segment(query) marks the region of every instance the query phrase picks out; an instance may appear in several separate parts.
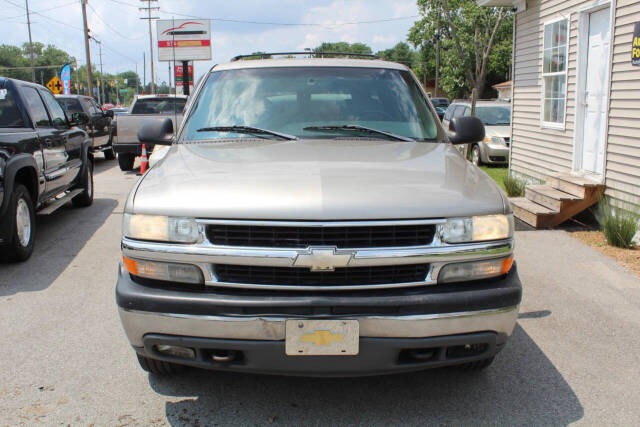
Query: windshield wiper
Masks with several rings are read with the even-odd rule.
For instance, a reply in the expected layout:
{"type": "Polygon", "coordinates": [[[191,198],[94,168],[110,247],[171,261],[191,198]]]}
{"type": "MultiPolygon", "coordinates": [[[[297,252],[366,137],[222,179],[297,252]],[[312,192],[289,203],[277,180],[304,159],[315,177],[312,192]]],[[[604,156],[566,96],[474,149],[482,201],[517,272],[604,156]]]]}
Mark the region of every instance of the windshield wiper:
{"type": "Polygon", "coordinates": [[[299,139],[295,136],[282,133],[274,131],[254,127],[241,125],[235,125],[233,126],[221,126],[209,127],[201,128],[196,131],[201,132],[229,132],[249,134],[262,135],[269,135],[277,137],[286,140],[295,140],[299,139]]]}
{"type": "Polygon", "coordinates": [[[325,132],[338,131],[357,132],[369,134],[374,135],[378,135],[385,136],[397,140],[410,142],[414,142],[415,140],[411,138],[376,129],[361,126],[357,125],[338,125],[336,126],[312,126],[303,128],[303,130],[308,131],[316,131],[325,132]]]}

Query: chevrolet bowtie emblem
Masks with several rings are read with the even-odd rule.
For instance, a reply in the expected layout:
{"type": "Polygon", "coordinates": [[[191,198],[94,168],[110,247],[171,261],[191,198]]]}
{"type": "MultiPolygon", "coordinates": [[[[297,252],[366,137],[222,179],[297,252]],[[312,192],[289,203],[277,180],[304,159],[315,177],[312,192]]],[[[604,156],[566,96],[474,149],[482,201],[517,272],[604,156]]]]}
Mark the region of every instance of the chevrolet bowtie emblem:
{"type": "Polygon", "coordinates": [[[316,345],[328,345],[335,342],[339,342],[343,341],[344,337],[344,333],[333,333],[329,330],[317,330],[312,333],[306,333],[301,337],[301,341],[307,342],[311,342],[316,345]]]}
{"type": "Polygon", "coordinates": [[[342,253],[344,252],[337,253],[336,247],[328,247],[324,248],[316,247],[310,247],[307,251],[299,253],[298,254],[294,262],[294,267],[307,267],[314,271],[332,271],[338,267],[347,267],[354,253],[342,253]]]}

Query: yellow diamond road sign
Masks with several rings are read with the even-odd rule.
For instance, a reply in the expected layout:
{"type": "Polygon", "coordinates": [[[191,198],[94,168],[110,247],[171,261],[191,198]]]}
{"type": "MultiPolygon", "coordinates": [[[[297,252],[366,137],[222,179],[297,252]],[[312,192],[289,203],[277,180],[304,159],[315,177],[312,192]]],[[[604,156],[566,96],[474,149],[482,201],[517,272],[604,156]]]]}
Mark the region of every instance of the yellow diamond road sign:
{"type": "Polygon", "coordinates": [[[56,76],[54,76],[46,85],[54,94],[58,94],[62,93],[63,89],[63,85],[61,79],[56,76]]]}

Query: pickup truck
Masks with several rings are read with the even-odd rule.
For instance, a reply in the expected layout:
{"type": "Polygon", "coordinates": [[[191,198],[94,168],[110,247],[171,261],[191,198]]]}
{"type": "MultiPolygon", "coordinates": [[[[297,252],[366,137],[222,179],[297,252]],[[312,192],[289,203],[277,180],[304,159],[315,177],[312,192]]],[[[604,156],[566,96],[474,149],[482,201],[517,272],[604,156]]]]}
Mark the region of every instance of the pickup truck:
{"type": "MultiPolygon", "coordinates": [[[[140,95],[135,98],[131,106],[130,113],[117,118],[111,137],[113,149],[117,153],[120,170],[129,171],[133,169],[136,157],[141,155],[141,145],[137,138],[137,132],[141,123],[149,118],[170,117],[175,119],[176,125],[180,123],[187,98],[186,96],[180,95],[140,95]]],[[[147,152],[153,151],[153,146],[146,145],[147,152]]]]}
{"type": "Polygon", "coordinates": [[[0,77],[0,257],[5,261],[25,261],[33,251],[36,233],[35,213],[50,214],[71,200],[75,206],[87,207],[93,203],[93,156],[90,150],[91,142],[88,133],[75,126],[80,121],[77,112],[70,121],[61,106],[50,91],[42,86],[18,80],[0,77]]]}
{"type": "Polygon", "coordinates": [[[514,259],[514,221],[508,199],[493,180],[463,157],[453,145],[474,143],[484,138],[484,124],[475,117],[454,117],[445,131],[418,80],[405,65],[375,59],[317,58],[238,60],[213,67],[196,88],[177,134],[171,117],[145,121],[137,132],[141,143],[171,145],[167,155],[137,181],[123,209],[122,260],[117,270],[116,301],[124,330],[142,368],[158,375],[177,372],[184,366],[222,370],[305,376],[354,376],[392,373],[455,365],[474,370],[485,368],[504,347],[516,324],[522,290],[514,259]]]}
{"type": "Polygon", "coordinates": [[[115,154],[112,147],[110,134],[111,130],[111,124],[114,117],[114,112],[110,110],[106,111],[102,111],[95,100],[89,96],[81,95],[56,95],[56,98],[69,117],[77,112],[79,118],[82,123],[81,127],[89,134],[92,142],[91,151],[95,153],[102,152],[106,160],[111,160],[115,159],[115,154]]]}

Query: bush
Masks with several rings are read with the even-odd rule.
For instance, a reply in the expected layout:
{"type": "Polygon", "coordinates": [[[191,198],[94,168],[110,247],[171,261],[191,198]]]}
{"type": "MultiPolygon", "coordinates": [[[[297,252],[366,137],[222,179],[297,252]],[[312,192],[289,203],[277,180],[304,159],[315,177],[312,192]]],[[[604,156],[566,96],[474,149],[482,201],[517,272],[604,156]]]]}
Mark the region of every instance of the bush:
{"type": "Polygon", "coordinates": [[[522,197],[524,194],[526,182],[522,180],[513,176],[508,175],[503,178],[503,183],[508,197],[522,197]]]}
{"type": "Polygon", "coordinates": [[[598,205],[599,216],[598,220],[602,231],[608,244],[616,247],[625,248],[631,248],[633,245],[633,239],[638,229],[638,222],[640,219],[640,214],[635,210],[630,207],[624,208],[613,206],[608,198],[603,197],[598,205]]]}

